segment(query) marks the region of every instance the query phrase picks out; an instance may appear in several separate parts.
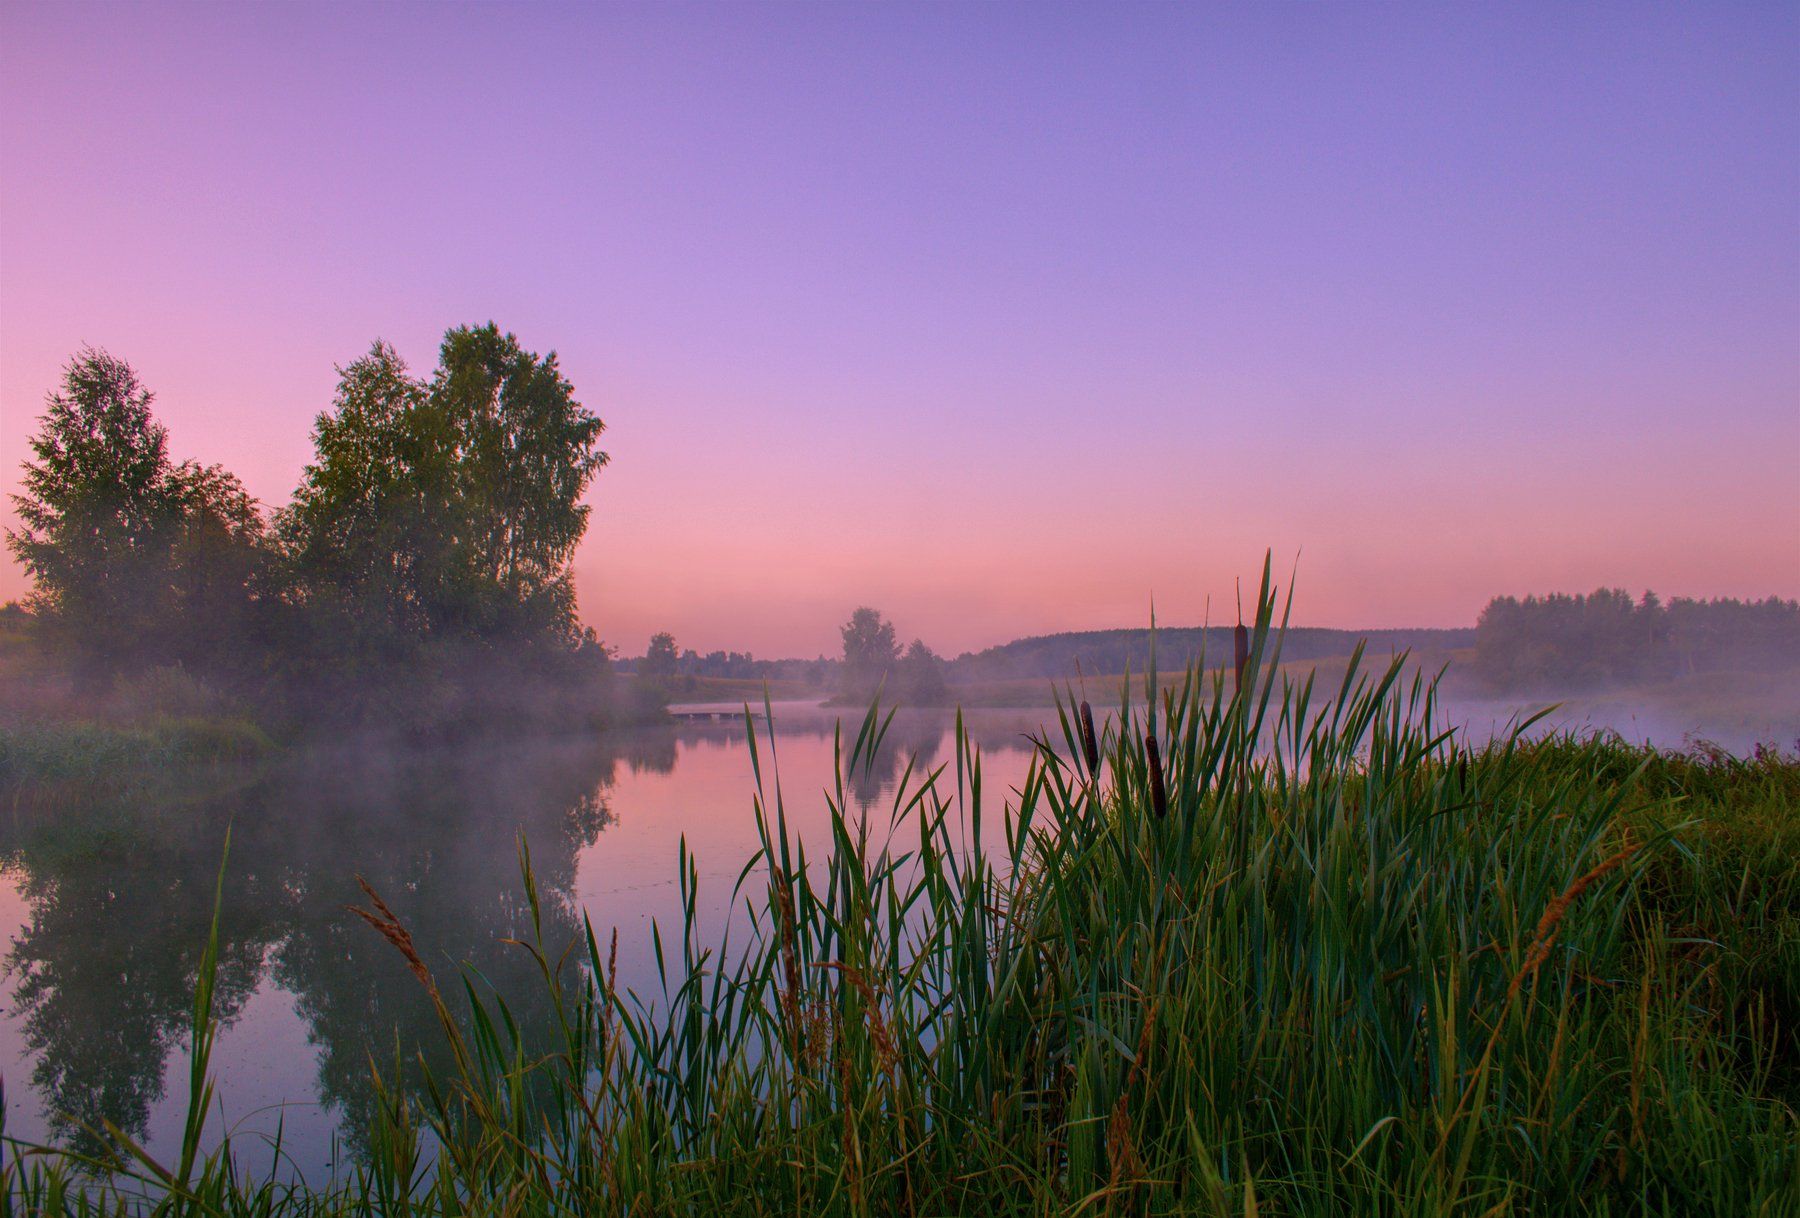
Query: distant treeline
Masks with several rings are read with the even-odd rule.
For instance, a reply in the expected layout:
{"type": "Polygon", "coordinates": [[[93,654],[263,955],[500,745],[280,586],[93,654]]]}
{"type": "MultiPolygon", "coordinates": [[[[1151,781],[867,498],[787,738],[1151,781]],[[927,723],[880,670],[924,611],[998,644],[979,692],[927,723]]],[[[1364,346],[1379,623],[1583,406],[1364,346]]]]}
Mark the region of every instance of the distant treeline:
{"type": "MultiPolygon", "coordinates": [[[[1145,671],[1150,660],[1151,634],[1148,629],[1114,629],[1030,637],[960,656],[948,665],[951,683],[1028,678],[1061,678],[1074,675],[1077,669],[1095,675],[1145,671]]],[[[1281,660],[1312,661],[1347,655],[1362,641],[1371,655],[1402,651],[1443,651],[1472,646],[1476,632],[1470,628],[1346,630],[1310,627],[1290,627],[1282,641],[1281,660]]],[[[1210,667],[1229,663],[1233,654],[1233,626],[1176,628],[1158,627],[1154,635],[1158,667],[1172,671],[1204,659],[1210,667]]]]}
{"type": "MultiPolygon", "coordinates": [[[[814,659],[758,659],[748,652],[716,650],[702,655],[691,647],[679,651],[674,659],[672,675],[682,677],[795,681],[803,681],[810,685],[825,686],[833,684],[842,665],[838,658],[820,656],[814,659]]],[[[620,672],[637,673],[643,670],[646,657],[619,658],[615,665],[620,672]]]]}
{"type": "MultiPolygon", "coordinates": [[[[1066,678],[1081,672],[1110,675],[1148,668],[1151,632],[1146,628],[1077,632],[1027,637],[945,661],[919,640],[901,649],[891,624],[870,609],[859,609],[845,626],[845,656],[808,659],[759,659],[747,652],[675,650],[672,637],[657,635],[645,656],[620,659],[615,664],[620,671],[659,676],[802,681],[808,685],[857,695],[885,679],[888,694],[910,691],[912,697],[955,701],[955,687],[1000,680],[1066,678]]],[[[1473,646],[1473,628],[1348,630],[1296,627],[1289,629],[1282,647],[1283,660],[1320,660],[1347,655],[1363,640],[1371,653],[1385,655],[1402,650],[1439,652],[1473,646]]],[[[1158,664],[1171,672],[1199,658],[1203,645],[1208,665],[1228,664],[1233,648],[1232,627],[1157,628],[1155,636],[1158,664]]]]}
{"type": "Polygon", "coordinates": [[[105,687],[119,676],[169,665],[296,713],[391,716],[401,707],[425,717],[506,714],[553,703],[558,690],[589,700],[606,672],[607,650],[578,620],[568,564],[590,514],[580,499],[608,457],[596,447],[604,423],[578,402],[553,353],[539,357],[490,324],[447,331],[432,375],[417,378],[385,342],[340,370],[335,396],[313,428],[314,453],[287,505],[268,512],[222,466],[173,461],[149,391],[125,362],[97,349],[77,353],[47,401],[15,501],[22,525],[5,540],[35,581],[30,606],[40,640],[65,656],[84,684],[105,687]]]}
{"type": "Polygon", "coordinates": [[[1634,600],[1626,590],[1601,588],[1592,593],[1496,598],[1482,611],[1476,629],[1476,671],[1492,685],[1507,690],[1572,689],[1706,672],[1800,668],[1800,602],[1772,597],[1762,600],[1676,598],[1664,603],[1651,591],[1634,600]]]}
{"type": "Polygon", "coordinates": [[[871,607],[857,607],[841,628],[842,658],[758,660],[748,653],[717,651],[703,656],[693,649],[679,649],[673,634],[665,631],[652,636],[644,656],[618,661],[617,668],[633,673],[641,687],[668,695],[698,692],[697,679],[712,678],[802,682],[808,689],[834,695],[848,702],[861,703],[880,694],[888,700],[915,706],[945,705],[951,701],[943,660],[919,639],[902,647],[894,625],[871,607]]]}

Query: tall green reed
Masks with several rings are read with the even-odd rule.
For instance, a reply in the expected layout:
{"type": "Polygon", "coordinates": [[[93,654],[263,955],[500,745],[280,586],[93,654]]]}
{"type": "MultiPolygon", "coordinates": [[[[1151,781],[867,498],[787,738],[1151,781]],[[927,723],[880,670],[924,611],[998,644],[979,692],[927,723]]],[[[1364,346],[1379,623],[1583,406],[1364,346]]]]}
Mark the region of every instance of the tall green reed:
{"type": "MultiPolygon", "coordinates": [[[[1785,1025],[1779,964],[1797,941],[1793,884],[1771,908],[1732,898],[1676,794],[1644,782],[1660,759],[1599,739],[1508,737],[1471,744],[1443,724],[1433,682],[1354,661],[1333,692],[1280,671],[1286,612],[1265,568],[1240,678],[1200,661],[1170,682],[1151,669],[1103,723],[1068,693],[1018,789],[995,803],[959,715],[951,759],[903,774],[882,817],[855,810],[848,783],[881,750],[892,718],[873,709],[837,741],[828,841],[802,840],[789,819],[775,735],[746,710],[759,845],[732,888],[738,938],[701,927],[700,872],[683,842],[678,861],[682,919],[652,931],[659,980],[642,994],[619,985],[615,936],[546,944],[528,849],[520,852],[532,934],[521,940],[551,998],[552,1028],[523,1028],[504,997],[465,969],[455,1007],[379,893],[359,912],[403,954],[435,1001],[456,1068],[412,1098],[379,1072],[380,1115],[366,1156],[348,1177],[313,1189],[240,1177],[229,1146],[197,1156],[198,1119],[173,1173],[126,1143],[136,1173],[80,1191],[51,1156],[7,1163],[7,1204],[56,1213],[134,1207],[162,1212],[935,1214],[948,1213],[1789,1213],[1800,1188],[1794,1031],[1785,1025]],[[1769,951],[1703,933],[1753,915],[1778,941],[1769,951]]],[[[206,1108],[204,1002],[196,999],[194,1104],[206,1108]]],[[[1760,856],[1766,877],[1783,876],[1780,854],[1760,856]]]]}

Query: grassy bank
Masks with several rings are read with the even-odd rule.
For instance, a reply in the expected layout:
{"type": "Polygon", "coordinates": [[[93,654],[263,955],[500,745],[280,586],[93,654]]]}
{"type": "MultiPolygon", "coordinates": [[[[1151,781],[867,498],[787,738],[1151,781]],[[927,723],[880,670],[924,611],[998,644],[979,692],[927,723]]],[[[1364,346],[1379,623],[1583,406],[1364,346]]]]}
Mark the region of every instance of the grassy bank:
{"type": "Polygon", "coordinates": [[[274,746],[260,727],[241,717],[162,717],[128,726],[76,721],[0,725],[0,793],[32,792],[35,797],[53,796],[64,789],[88,790],[96,785],[117,786],[141,783],[190,766],[249,760],[266,755],[274,746]]]}
{"type": "MultiPolygon", "coordinates": [[[[422,1106],[389,1089],[367,1159],[338,1180],[295,1184],[258,1177],[266,1145],[201,1153],[208,1113],[211,955],[197,977],[188,1144],[170,1163],[121,1145],[121,1170],[83,1195],[77,1162],[11,1147],[5,1169],[6,1212],[77,1213],[83,1204],[189,1213],[1073,1214],[1791,1214],[1800,1188],[1800,759],[1665,756],[1601,738],[1467,743],[1438,730],[1433,688],[1392,668],[1327,689],[1283,681],[1265,595],[1247,697],[1191,671],[1120,707],[1091,741],[1069,705],[1018,794],[998,799],[965,735],[952,761],[904,784],[885,823],[857,823],[845,784],[876,750],[885,724],[872,713],[843,745],[831,843],[804,848],[787,833],[776,741],[755,735],[761,851],[738,884],[754,915],[750,940],[713,945],[697,930],[696,866],[682,859],[685,924],[659,929],[667,986],[649,995],[615,990],[612,941],[592,931],[574,947],[523,934],[558,1020],[547,1038],[522,1029],[479,976],[441,977],[374,891],[359,912],[408,960],[437,1005],[457,1070],[434,1080],[422,1106]]],[[[538,925],[528,854],[522,879],[538,925]]]]}

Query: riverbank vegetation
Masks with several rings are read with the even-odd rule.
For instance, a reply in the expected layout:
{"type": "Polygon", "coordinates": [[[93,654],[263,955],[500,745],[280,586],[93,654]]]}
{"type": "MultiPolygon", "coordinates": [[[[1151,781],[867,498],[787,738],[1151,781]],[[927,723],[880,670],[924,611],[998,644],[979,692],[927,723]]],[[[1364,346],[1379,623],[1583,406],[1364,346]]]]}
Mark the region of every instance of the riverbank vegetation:
{"type": "Polygon", "coordinates": [[[525,926],[514,949],[537,975],[529,998],[444,972],[372,885],[356,912],[411,965],[440,1022],[439,1069],[421,1091],[386,1086],[390,1064],[371,1064],[377,1097],[366,1157],[330,1182],[258,1176],[271,1148],[206,1144],[215,956],[196,968],[189,1138],[178,1159],[163,1162],[124,1142],[105,1181],[80,1175],[89,1161],[12,1146],[4,1172],[10,1212],[73,1213],[85,1204],[213,1213],[1055,1214],[1786,1214],[1800,1185],[1800,757],[1658,754],[1606,738],[1465,740],[1441,726],[1431,683],[1356,665],[1336,687],[1286,679],[1266,594],[1243,686],[1196,665],[1170,681],[1151,670],[1111,716],[1066,702],[1017,792],[983,790],[979,753],[962,734],[954,756],[902,782],[887,816],[860,816],[846,790],[892,721],[873,712],[843,739],[830,842],[799,842],[788,831],[777,738],[752,730],[761,849],[736,884],[749,937],[710,942],[697,926],[699,867],[680,862],[686,918],[656,932],[663,986],[621,993],[611,936],[548,916],[522,850],[525,926]],[[524,1001],[557,1012],[546,1036],[511,1016],[524,1001]]]}
{"type": "Polygon", "coordinates": [[[339,370],[338,389],[314,426],[314,454],[287,505],[268,511],[223,467],[173,459],[150,392],[127,363],[104,351],[85,349],[70,360],[31,440],[7,545],[34,580],[31,601],[6,612],[8,720],[29,719],[36,734],[89,719],[83,730],[119,726],[114,689],[165,674],[209,691],[221,722],[242,717],[277,735],[356,725],[441,736],[496,721],[563,724],[641,718],[656,708],[610,678],[609,649],[578,619],[569,563],[590,515],[581,498],[608,458],[597,446],[604,424],[578,402],[553,353],[540,357],[491,324],[449,330],[430,376],[416,377],[384,342],[339,370]]]}

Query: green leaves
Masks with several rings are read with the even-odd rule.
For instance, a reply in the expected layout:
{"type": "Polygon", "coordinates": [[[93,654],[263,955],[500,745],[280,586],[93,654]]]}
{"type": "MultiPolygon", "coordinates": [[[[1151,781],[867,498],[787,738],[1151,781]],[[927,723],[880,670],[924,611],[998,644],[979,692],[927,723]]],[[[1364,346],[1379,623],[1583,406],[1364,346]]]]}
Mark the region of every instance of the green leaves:
{"type": "MultiPolygon", "coordinates": [[[[236,478],[217,466],[171,464],[165,429],[150,412],[153,398],[127,363],[103,351],[86,348],[70,360],[60,388],[50,394],[21,477],[24,493],[13,496],[23,527],[7,533],[7,544],[34,579],[37,604],[72,649],[106,673],[130,661],[196,660],[209,649],[198,642],[194,623],[222,624],[243,614],[266,553],[260,511],[236,478]]],[[[217,630],[204,643],[217,645],[217,630]]]]}
{"type": "Polygon", "coordinates": [[[590,509],[579,501],[607,458],[596,446],[605,425],[577,401],[553,354],[540,358],[492,325],[451,329],[442,343],[439,365],[429,382],[414,377],[390,345],[377,341],[367,355],[342,369],[332,409],[319,417],[314,434],[317,453],[282,520],[282,533],[303,588],[347,597],[365,618],[372,615],[404,635],[572,635],[576,628],[567,564],[586,527],[590,509]]]}

